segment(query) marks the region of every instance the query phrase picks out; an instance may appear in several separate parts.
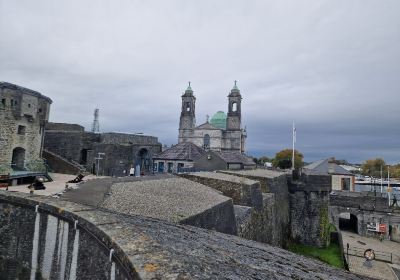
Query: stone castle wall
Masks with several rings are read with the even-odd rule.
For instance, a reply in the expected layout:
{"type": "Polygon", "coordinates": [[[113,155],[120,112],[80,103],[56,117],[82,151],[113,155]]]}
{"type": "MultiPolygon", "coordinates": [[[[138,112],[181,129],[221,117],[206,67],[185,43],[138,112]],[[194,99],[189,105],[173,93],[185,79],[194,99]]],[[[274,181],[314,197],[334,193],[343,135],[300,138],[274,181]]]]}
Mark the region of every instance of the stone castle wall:
{"type": "Polygon", "coordinates": [[[98,167],[100,175],[113,176],[124,176],[131,166],[137,164],[140,159],[140,151],[144,149],[148,151],[148,157],[151,159],[153,155],[161,152],[161,145],[158,141],[157,137],[150,136],[115,133],[104,133],[100,134],[96,133],[81,131],[78,126],[67,124],[51,124],[50,129],[56,128],[56,130],[46,130],[44,140],[44,148],[49,151],[66,159],[74,163],[82,164],[89,172],[96,173],[98,167]],[[105,153],[102,158],[99,165],[95,159],[99,153],[105,153]],[[68,130],[57,130],[64,128],[68,130]]]}
{"type": "Polygon", "coordinates": [[[0,241],[0,275],[6,275],[11,279],[60,279],[206,279],[255,279],[287,279],[291,278],[302,279],[362,279],[356,275],[332,267],[321,262],[300,256],[279,248],[246,240],[238,237],[190,226],[173,224],[155,219],[138,216],[128,216],[109,212],[96,208],[57,199],[12,192],[0,191],[0,230],[2,234],[0,241]]]}
{"type": "Polygon", "coordinates": [[[13,153],[14,149],[18,148],[22,151],[20,159],[23,162],[39,160],[41,156],[42,138],[44,130],[44,126],[48,119],[51,100],[43,95],[25,88],[2,82],[0,86],[0,164],[11,164],[13,157],[13,153]]]}
{"type": "Polygon", "coordinates": [[[201,172],[180,175],[186,178],[197,182],[220,191],[225,195],[232,198],[235,208],[235,213],[237,222],[238,234],[241,237],[286,248],[289,235],[289,209],[286,176],[282,175],[277,177],[271,178],[241,175],[235,172],[227,171],[223,173],[201,172]],[[261,190],[267,189],[272,191],[269,193],[261,190]]]}
{"type": "Polygon", "coordinates": [[[290,218],[290,229],[291,239],[303,244],[323,247],[329,244],[329,194],[331,186],[331,176],[319,175],[311,175],[303,174],[297,179],[293,179],[289,176],[289,184],[290,218]]]}
{"type": "Polygon", "coordinates": [[[45,129],[47,131],[53,130],[66,131],[71,131],[84,132],[84,127],[80,125],[76,124],[60,123],[56,123],[50,122],[46,124],[45,129]]]}

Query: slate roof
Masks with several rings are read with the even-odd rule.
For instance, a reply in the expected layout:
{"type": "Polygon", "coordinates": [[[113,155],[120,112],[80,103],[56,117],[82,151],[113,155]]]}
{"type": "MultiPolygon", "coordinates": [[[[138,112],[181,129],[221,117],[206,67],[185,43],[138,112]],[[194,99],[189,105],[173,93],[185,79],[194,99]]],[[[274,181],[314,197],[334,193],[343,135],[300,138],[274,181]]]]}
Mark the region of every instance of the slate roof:
{"type": "Polygon", "coordinates": [[[312,171],[319,174],[331,174],[350,175],[354,175],[342,167],[333,162],[331,163],[330,162],[330,158],[327,159],[324,159],[316,161],[304,167],[304,168],[312,171]],[[333,164],[333,172],[330,172],[329,168],[329,164],[333,164]]]}
{"type": "Polygon", "coordinates": [[[241,164],[249,166],[250,165],[256,165],[254,161],[249,157],[240,153],[236,152],[226,151],[221,151],[223,152],[218,152],[218,156],[219,154],[223,160],[228,163],[241,163],[241,164]]]}
{"type": "Polygon", "coordinates": [[[216,127],[212,125],[208,122],[205,123],[196,127],[196,129],[200,129],[213,130],[221,130],[221,129],[216,127]]]}
{"type": "Polygon", "coordinates": [[[175,145],[161,153],[156,155],[152,158],[160,160],[182,160],[191,161],[195,160],[201,156],[202,155],[206,153],[206,151],[194,144],[190,142],[183,142],[176,145],[175,145]]]}

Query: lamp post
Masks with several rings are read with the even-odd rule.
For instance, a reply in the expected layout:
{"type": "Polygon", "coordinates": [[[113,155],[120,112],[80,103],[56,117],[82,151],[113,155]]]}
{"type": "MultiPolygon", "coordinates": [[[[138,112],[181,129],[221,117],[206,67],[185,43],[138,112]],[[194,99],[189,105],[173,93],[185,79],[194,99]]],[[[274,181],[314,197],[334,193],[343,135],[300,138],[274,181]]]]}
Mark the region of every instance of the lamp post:
{"type": "Polygon", "coordinates": [[[382,198],[383,186],[383,177],[382,179],[383,175],[382,172],[383,174],[382,166],[381,164],[380,169],[381,181],[380,179],[381,183],[380,181],[381,185],[380,183],[381,187],[380,188],[381,192],[381,196],[382,198]]]}
{"type": "Polygon", "coordinates": [[[99,176],[99,168],[100,160],[104,159],[100,156],[105,156],[105,153],[99,152],[98,153],[98,157],[95,158],[96,162],[97,160],[96,170],[97,168],[96,172],[96,176],[99,176]]]}
{"type": "Polygon", "coordinates": [[[389,206],[390,208],[390,194],[391,190],[390,183],[390,165],[387,165],[388,169],[388,178],[387,182],[388,186],[387,184],[388,201],[389,206]]]}

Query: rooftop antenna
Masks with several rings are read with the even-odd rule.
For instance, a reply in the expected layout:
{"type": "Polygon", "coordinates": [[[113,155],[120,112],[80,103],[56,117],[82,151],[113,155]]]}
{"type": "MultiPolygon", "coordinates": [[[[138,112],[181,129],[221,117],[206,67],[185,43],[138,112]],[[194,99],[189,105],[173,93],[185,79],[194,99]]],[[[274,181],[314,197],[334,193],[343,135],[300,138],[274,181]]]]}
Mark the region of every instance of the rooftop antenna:
{"type": "Polygon", "coordinates": [[[99,133],[99,110],[97,107],[94,111],[94,118],[92,126],[92,132],[95,133],[99,133]]]}

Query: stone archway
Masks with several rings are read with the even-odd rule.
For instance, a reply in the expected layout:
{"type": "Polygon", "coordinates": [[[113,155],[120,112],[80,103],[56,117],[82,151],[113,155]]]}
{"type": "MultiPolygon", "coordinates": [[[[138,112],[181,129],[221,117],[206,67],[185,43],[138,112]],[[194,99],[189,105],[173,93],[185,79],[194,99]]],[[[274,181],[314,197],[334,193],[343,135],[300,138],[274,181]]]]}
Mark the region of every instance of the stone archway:
{"type": "Polygon", "coordinates": [[[358,220],[357,216],[349,212],[343,212],[339,214],[339,229],[345,231],[350,231],[356,233],[358,233],[358,220]]]}
{"type": "Polygon", "coordinates": [[[12,168],[18,170],[22,170],[24,169],[25,157],[25,149],[24,149],[20,147],[17,147],[13,149],[12,158],[12,168]]]}

